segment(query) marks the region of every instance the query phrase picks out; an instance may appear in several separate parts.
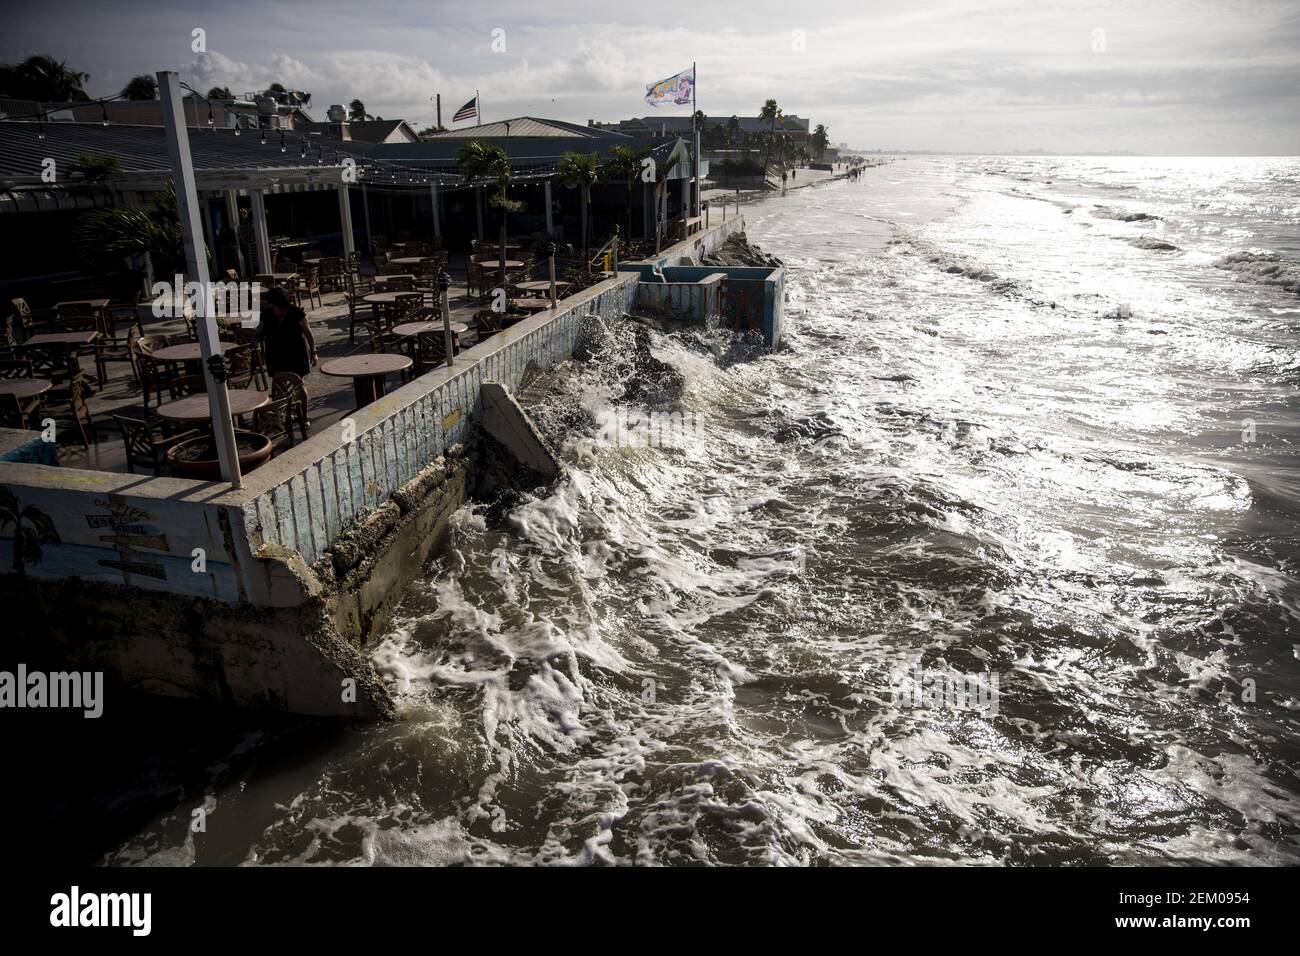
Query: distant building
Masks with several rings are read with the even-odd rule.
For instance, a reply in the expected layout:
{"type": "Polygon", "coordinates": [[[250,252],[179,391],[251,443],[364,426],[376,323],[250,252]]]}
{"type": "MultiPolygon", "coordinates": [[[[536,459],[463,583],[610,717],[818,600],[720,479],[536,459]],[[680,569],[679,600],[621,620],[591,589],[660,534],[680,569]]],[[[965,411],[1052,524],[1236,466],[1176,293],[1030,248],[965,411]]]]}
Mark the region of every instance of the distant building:
{"type": "MultiPolygon", "coordinates": [[[[623,120],[611,123],[599,123],[594,120],[588,120],[588,127],[640,137],[661,137],[676,136],[689,137],[692,127],[693,117],[688,116],[650,116],[623,120]]],[[[811,122],[794,114],[787,114],[777,119],[776,132],[788,135],[793,143],[801,143],[807,139],[811,122]]],[[[741,132],[747,135],[761,135],[772,131],[772,122],[757,117],[736,115],[741,132]]],[[[727,128],[731,115],[706,115],[705,129],[727,128]]]]}
{"type": "Polygon", "coordinates": [[[304,123],[295,127],[296,131],[306,135],[318,135],[342,141],[377,144],[408,143],[419,142],[419,137],[415,130],[403,120],[375,120],[353,121],[345,119],[337,122],[304,123]]]}

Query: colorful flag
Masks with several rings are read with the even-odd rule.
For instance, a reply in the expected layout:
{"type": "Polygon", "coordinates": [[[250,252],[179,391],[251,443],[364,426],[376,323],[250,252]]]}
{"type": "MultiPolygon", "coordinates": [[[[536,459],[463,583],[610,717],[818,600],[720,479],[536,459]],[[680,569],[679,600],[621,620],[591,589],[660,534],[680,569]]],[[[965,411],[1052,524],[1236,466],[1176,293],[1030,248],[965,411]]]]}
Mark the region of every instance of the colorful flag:
{"type": "Polygon", "coordinates": [[[455,112],[453,118],[453,122],[476,117],[478,113],[477,95],[455,112]]]}
{"type": "Polygon", "coordinates": [[[676,75],[648,86],[644,101],[651,107],[678,105],[689,105],[694,103],[695,71],[693,67],[676,75]]]}

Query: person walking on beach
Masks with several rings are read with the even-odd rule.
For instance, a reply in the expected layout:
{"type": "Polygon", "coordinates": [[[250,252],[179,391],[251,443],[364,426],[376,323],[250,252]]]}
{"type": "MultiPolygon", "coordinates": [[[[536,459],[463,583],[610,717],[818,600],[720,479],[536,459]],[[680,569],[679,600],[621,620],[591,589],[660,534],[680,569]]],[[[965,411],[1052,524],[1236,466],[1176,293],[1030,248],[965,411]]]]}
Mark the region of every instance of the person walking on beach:
{"type": "Polygon", "coordinates": [[[787,173],[783,171],[781,176],[782,186],[783,191],[785,190],[787,181],[787,173]]]}
{"type": "Polygon", "coordinates": [[[259,333],[265,349],[267,370],[272,377],[278,372],[289,371],[305,377],[318,359],[317,349],[304,311],[292,303],[282,289],[274,288],[265,294],[266,306],[262,309],[259,333]]]}

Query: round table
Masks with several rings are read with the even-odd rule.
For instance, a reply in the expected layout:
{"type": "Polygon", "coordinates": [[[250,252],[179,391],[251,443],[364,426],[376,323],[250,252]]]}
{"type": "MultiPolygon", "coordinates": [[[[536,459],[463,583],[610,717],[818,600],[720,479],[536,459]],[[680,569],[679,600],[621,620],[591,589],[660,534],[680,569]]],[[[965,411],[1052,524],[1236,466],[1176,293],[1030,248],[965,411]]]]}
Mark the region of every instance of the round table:
{"type": "Polygon", "coordinates": [[[390,259],[388,263],[403,266],[417,266],[424,262],[428,261],[431,257],[415,256],[417,257],[403,257],[390,259]]]}
{"type": "Polygon", "coordinates": [[[387,353],[353,355],[331,360],[320,365],[319,369],[322,374],[339,377],[353,377],[358,409],[367,405],[384,395],[384,378],[387,374],[404,370],[412,365],[412,359],[407,356],[387,353]]]}
{"type": "MultiPolygon", "coordinates": [[[[500,269],[503,264],[501,260],[497,259],[481,259],[476,257],[474,260],[479,266],[486,268],[500,269]]],[[[504,261],[504,266],[507,270],[522,268],[525,263],[521,260],[508,259],[504,261]]]]}
{"type": "MultiPolygon", "coordinates": [[[[533,280],[517,283],[516,287],[522,290],[549,293],[550,285],[549,279],[545,280],[533,280]]],[[[557,280],[555,284],[557,295],[572,284],[570,282],[557,280]]]]}
{"type": "Polygon", "coordinates": [[[318,258],[305,258],[301,261],[304,265],[319,266],[325,257],[318,258]]]}
{"type": "Polygon", "coordinates": [[[540,311],[544,311],[550,309],[549,299],[539,299],[526,298],[513,300],[513,304],[516,308],[520,308],[531,312],[540,311]]]}
{"type": "Polygon", "coordinates": [[[49,391],[52,387],[52,382],[38,378],[22,378],[14,379],[0,380],[0,394],[12,395],[20,400],[31,398],[49,391]]]}
{"type": "MultiPolygon", "coordinates": [[[[152,358],[164,362],[196,362],[202,359],[200,343],[196,342],[189,342],[163,347],[149,353],[152,358]]],[[[218,343],[219,351],[223,353],[228,350],[238,347],[238,343],[222,341],[218,343]]]]}
{"type": "MultiPolygon", "coordinates": [[[[429,332],[440,331],[444,329],[443,323],[438,321],[418,321],[394,325],[391,331],[395,334],[405,337],[419,335],[429,332]]],[[[459,322],[452,322],[450,326],[452,333],[459,334],[469,332],[469,325],[459,322]]]]}
{"type": "Polygon", "coordinates": [[[393,292],[377,292],[368,294],[362,297],[362,301],[371,304],[392,304],[398,301],[399,297],[405,296],[416,297],[422,297],[422,293],[414,292],[405,292],[395,291],[393,292]]]}
{"type": "MultiPolygon", "coordinates": [[[[207,392],[202,392],[173,401],[158,407],[157,414],[161,417],[177,421],[199,421],[210,420],[211,414],[207,392]]],[[[269,403],[270,399],[266,393],[252,389],[227,389],[232,417],[250,413],[269,403]]]]}

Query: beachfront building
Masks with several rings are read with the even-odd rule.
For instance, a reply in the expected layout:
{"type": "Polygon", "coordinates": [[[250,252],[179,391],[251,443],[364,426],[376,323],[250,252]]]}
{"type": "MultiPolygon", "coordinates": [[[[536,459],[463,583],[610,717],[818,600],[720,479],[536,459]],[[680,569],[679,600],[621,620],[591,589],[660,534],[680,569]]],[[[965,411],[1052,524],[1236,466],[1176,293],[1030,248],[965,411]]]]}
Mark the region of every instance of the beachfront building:
{"type": "MultiPolygon", "coordinates": [[[[444,177],[457,175],[456,154],[466,142],[479,140],[502,148],[512,163],[511,197],[524,205],[523,209],[509,214],[513,232],[545,232],[562,241],[576,242],[581,233],[579,191],[558,186],[554,181],[554,170],[566,152],[594,153],[605,161],[616,146],[648,150],[657,170],[668,170],[658,183],[604,181],[592,189],[593,235],[606,236],[617,222],[628,236],[627,213],[631,206],[631,237],[653,241],[657,230],[671,230],[683,217],[693,179],[689,138],[636,135],[542,118],[526,116],[429,134],[417,142],[380,144],[369,154],[374,161],[439,173],[444,177]]],[[[484,201],[487,187],[479,186],[470,193],[459,191],[442,197],[438,216],[450,244],[467,244],[471,238],[493,238],[500,215],[484,201]]],[[[389,233],[418,224],[431,214],[422,199],[411,203],[386,200],[379,215],[389,233]]]]}

